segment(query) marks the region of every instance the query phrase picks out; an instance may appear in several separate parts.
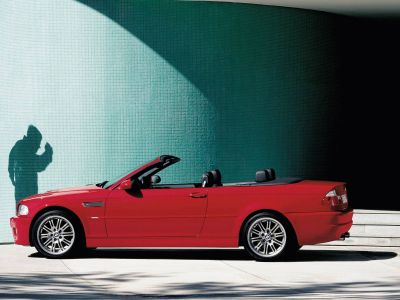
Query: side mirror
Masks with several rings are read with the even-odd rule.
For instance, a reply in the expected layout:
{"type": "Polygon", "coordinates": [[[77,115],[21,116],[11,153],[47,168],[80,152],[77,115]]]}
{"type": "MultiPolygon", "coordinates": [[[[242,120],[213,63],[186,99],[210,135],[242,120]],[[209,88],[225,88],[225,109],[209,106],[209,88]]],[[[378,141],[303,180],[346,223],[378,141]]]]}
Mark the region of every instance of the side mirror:
{"type": "Polygon", "coordinates": [[[156,175],[153,175],[151,178],[151,183],[153,184],[157,184],[161,182],[161,180],[160,176],[156,175]]]}
{"type": "Polygon", "coordinates": [[[120,184],[119,189],[124,190],[128,190],[132,189],[132,181],[130,179],[126,179],[128,180],[125,180],[120,184]]]}

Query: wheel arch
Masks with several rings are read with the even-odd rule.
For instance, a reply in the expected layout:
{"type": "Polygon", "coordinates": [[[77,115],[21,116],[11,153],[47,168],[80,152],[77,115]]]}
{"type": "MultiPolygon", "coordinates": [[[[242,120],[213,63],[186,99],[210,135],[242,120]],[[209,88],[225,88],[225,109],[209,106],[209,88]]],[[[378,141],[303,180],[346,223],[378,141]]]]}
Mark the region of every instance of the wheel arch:
{"type": "Polygon", "coordinates": [[[32,236],[32,231],[35,223],[38,218],[47,212],[55,210],[58,210],[63,211],[71,215],[77,223],[80,229],[83,236],[83,241],[86,241],[86,236],[85,229],[81,220],[76,213],[72,211],[72,210],[65,207],[59,206],[47,206],[41,210],[36,213],[36,214],[33,218],[30,224],[29,233],[29,242],[31,246],[33,245],[32,236]]]}
{"type": "Polygon", "coordinates": [[[292,223],[290,221],[284,214],[276,210],[270,209],[261,209],[254,211],[251,213],[242,221],[239,232],[238,239],[239,246],[243,246],[242,235],[246,222],[251,218],[256,215],[260,213],[265,213],[265,212],[274,214],[286,221],[288,225],[289,225],[292,232],[297,243],[298,245],[298,241],[297,234],[292,223]]]}

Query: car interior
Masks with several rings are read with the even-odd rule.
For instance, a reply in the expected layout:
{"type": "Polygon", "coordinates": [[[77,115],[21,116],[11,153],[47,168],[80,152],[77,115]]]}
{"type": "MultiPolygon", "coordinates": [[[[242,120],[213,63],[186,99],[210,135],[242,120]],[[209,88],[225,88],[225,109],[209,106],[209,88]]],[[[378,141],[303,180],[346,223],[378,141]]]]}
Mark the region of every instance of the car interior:
{"type": "Polygon", "coordinates": [[[143,184],[142,187],[147,186],[147,188],[159,189],[176,188],[204,188],[228,186],[232,187],[237,186],[247,186],[270,185],[289,184],[298,182],[303,179],[297,178],[276,178],[276,174],[274,169],[269,168],[262,170],[258,170],[255,175],[255,181],[245,182],[240,182],[226,183],[222,184],[222,176],[221,171],[217,169],[206,172],[202,175],[200,183],[176,184],[157,184],[161,180],[158,175],[153,176],[149,175],[145,178],[142,179],[143,184]]]}

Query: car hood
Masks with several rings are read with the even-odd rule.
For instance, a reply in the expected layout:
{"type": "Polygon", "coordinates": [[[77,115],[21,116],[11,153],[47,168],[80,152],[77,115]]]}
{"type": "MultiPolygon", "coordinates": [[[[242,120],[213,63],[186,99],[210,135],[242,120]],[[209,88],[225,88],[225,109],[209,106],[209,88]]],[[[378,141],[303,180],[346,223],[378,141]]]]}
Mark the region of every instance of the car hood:
{"type": "Polygon", "coordinates": [[[40,196],[45,197],[49,196],[58,195],[82,193],[88,193],[100,190],[102,190],[102,188],[98,187],[95,185],[85,185],[87,186],[73,187],[60,189],[50,190],[42,194],[40,194],[40,196]]]}
{"type": "Polygon", "coordinates": [[[98,187],[95,185],[85,185],[87,186],[73,187],[60,189],[50,190],[46,192],[40,194],[32,195],[22,200],[25,201],[42,199],[55,196],[67,195],[76,194],[81,194],[99,191],[99,190],[103,190],[102,188],[98,187]]]}

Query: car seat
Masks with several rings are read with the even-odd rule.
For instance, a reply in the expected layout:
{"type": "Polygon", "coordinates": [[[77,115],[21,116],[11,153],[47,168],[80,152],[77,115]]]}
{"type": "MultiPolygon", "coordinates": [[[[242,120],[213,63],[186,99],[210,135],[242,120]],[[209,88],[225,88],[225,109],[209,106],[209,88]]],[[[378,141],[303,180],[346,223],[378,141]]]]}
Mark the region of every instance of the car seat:
{"type": "Polygon", "coordinates": [[[267,168],[269,169],[261,170],[257,171],[256,173],[256,177],[255,181],[258,182],[265,182],[275,180],[276,178],[275,170],[271,168],[267,168]]]}

